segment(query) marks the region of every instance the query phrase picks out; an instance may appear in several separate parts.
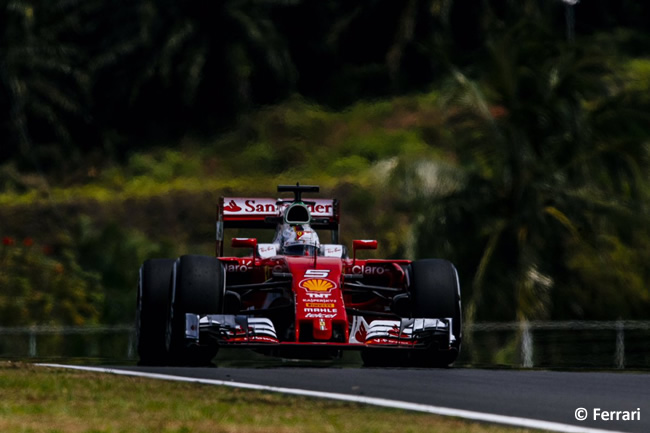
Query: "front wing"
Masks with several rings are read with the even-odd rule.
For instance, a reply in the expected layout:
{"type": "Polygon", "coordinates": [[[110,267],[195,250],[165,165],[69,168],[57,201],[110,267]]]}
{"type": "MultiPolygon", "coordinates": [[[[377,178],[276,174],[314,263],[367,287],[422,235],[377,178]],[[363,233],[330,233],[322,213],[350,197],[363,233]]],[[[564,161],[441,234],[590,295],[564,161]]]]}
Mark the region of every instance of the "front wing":
{"type": "Polygon", "coordinates": [[[452,318],[439,319],[417,318],[394,320],[373,320],[368,322],[361,316],[354,316],[347,342],[306,342],[280,341],[272,321],[267,318],[261,318],[242,315],[204,315],[186,314],[185,338],[189,344],[216,344],[220,346],[240,347],[279,346],[317,346],[329,345],[341,348],[360,349],[366,347],[417,348],[427,348],[436,343],[440,349],[449,349],[456,340],[452,332],[452,318]]]}

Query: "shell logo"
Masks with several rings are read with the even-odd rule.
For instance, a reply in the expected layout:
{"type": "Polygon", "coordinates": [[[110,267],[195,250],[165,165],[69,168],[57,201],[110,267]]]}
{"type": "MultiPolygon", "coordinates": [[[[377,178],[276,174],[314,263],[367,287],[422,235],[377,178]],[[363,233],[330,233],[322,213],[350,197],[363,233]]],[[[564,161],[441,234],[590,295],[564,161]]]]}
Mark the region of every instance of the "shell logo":
{"type": "Polygon", "coordinates": [[[308,279],[300,282],[299,286],[310,291],[328,291],[336,286],[335,284],[329,280],[323,279],[308,279]]]}

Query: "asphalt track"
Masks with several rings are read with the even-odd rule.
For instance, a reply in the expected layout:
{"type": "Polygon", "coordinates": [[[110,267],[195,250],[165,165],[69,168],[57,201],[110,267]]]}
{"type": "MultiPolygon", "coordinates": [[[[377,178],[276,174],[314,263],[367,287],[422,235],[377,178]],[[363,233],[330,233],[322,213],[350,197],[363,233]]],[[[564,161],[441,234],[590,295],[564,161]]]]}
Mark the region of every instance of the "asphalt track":
{"type": "Polygon", "coordinates": [[[328,393],[368,399],[371,404],[375,401],[396,401],[443,408],[460,409],[469,413],[478,413],[558,423],[560,431],[574,431],[569,426],[582,427],[586,432],[590,428],[610,431],[650,433],[650,374],[634,373],[530,371],[518,370],[489,370],[460,368],[440,369],[315,368],[311,367],[243,368],[138,367],[102,367],[106,372],[165,375],[158,378],[182,377],[214,384],[252,384],[275,388],[270,390],[308,390],[317,396],[328,397],[328,393]],[[637,419],[628,421],[593,419],[596,408],[602,411],[637,411],[637,419]],[[587,409],[587,420],[577,421],[574,413],[580,408],[587,409]]]}

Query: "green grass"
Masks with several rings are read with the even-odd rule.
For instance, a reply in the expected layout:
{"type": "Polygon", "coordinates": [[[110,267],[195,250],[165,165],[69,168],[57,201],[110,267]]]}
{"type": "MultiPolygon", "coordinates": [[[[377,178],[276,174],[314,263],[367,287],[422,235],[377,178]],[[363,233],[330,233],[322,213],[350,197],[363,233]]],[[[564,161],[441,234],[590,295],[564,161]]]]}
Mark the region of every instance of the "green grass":
{"type": "Polygon", "coordinates": [[[4,433],[110,433],[133,432],[177,433],[262,432],[278,433],[299,432],[413,432],[470,433],[533,432],[527,429],[517,429],[471,422],[425,414],[320,399],[300,398],[279,394],[189,383],[180,383],[48,368],[22,363],[0,362],[0,430],[4,433]]]}

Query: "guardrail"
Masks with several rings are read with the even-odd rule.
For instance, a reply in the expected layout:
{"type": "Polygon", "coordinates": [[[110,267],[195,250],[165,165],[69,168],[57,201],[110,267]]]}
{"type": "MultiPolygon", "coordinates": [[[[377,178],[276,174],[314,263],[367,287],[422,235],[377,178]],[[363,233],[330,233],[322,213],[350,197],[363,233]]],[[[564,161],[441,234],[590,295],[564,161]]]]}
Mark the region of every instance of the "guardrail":
{"type": "Polygon", "coordinates": [[[464,344],[459,361],[479,365],[506,365],[527,368],[539,367],[550,368],[557,367],[572,368],[650,368],[650,321],[616,320],[618,321],[538,321],[478,323],[464,327],[464,344]]]}
{"type": "Polygon", "coordinates": [[[106,325],[104,326],[41,326],[19,327],[0,327],[0,358],[25,358],[88,357],[135,360],[136,354],[134,325],[106,325]]]}
{"type": "MultiPolygon", "coordinates": [[[[635,368],[650,368],[650,321],[619,320],[615,321],[548,321],[475,323],[464,327],[463,347],[457,363],[461,365],[556,368],[606,368],[616,369],[635,368]]],[[[64,326],[0,327],[0,358],[37,358],[88,357],[130,361],[136,360],[135,334],[133,325],[87,326],[82,327],[64,326]]]]}

